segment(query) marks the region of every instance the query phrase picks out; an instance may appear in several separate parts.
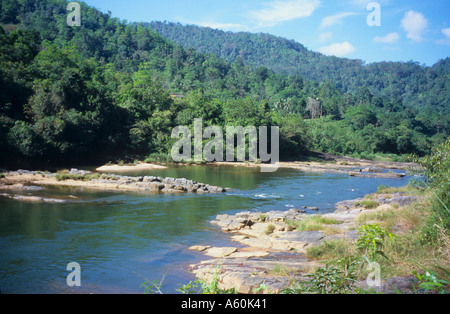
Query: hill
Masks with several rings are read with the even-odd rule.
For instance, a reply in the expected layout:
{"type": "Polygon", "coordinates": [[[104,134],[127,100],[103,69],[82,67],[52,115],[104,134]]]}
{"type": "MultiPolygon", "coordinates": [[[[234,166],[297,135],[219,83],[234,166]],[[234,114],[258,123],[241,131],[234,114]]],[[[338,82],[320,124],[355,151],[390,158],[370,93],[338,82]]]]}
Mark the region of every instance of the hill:
{"type": "Polygon", "coordinates": [[[442,110],[447,114],[449,113],[450,81],[448,77],[450,70],[450,59],[441,60],[431,67],[420,66],[418,62],[382,62],[367,64],[360,60],[326,56],[320,53],[309,50],[301,44],[294,41],[268,34],[241,32],[236,33],[192,25],[182,25],[178,23],[158,22],[154,21],[149,25],[166,39],[188,48],[192,47],[201,53],[212,53],[230,62],[234,62],[237,58],[241,58],[245,63],[254,67],[263,66],[272,70],[276,73],[291,75],[299,75],[305,78],[319,82],[329,82],[344,92],[355,93],[365,85],[374,96],[400,98],[406,106],[431,107],[435,110],[442,110]]]}
{"type": "MultiPolygon", "coordinates": [[[[405,100],[403,83],[410,81],[393,79],[394,84],[387,85],[398,96],[392,97],[371,92],[372,85],[362,85],[354,92],[328,81],[320,82],[304,75],[279,73],[266,67],[245,64],[242,57],[238,57],[232,62],[220,58],[213,53],[203,53],[184,47],[165,39],[147,24],[123,22],[81,2],[82,26],[74,27],[67,25],[67,0],[2,0],[0,8],[0,146],[2,150],[0,165],[4,167],[13,164],[22,166],[28,163],[90,163],[136,159],[169,160],[171,148],[176,140],[171,138],[172,129],[180,124],[192,127],[195,118],[203,118],[203,125],[232,126],[280,126],[280,152],[283,159],[296,159],[312,150],[361,157],[379,154],[426,154],[432,145],[442,142],[448,135],[449,126],[448,103],[433,100],[448,97],[448,60],[427,69],[414,65],[427,73],[426,80],[418,82],[418,89],[410,91],[411,95],[427,103],[413,106],[405,100]]],[[[385,75],[395,78],[400,75],[386,71],[385,75]]],[[[272,50],[268,48],[255,54],[265,54],[272,50]]]]}

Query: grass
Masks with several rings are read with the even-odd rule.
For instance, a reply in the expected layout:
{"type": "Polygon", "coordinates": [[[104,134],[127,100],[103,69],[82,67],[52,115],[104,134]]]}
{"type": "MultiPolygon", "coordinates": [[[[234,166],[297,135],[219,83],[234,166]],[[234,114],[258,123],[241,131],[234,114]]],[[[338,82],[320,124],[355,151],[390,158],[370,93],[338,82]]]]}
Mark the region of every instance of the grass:
{"type": "Polygon", "coordinates": [[[374,161],[385,162],[408,162],[408,155],[382,154],[384,153],[370,153],[360,152],[362,153],[358,153],[350,154],[349,157],[374,161]]]}
{"type": "Polygon", "coordinates": [[[169,163],[173,162],[173,160],[171,156],[167,154],[157,153],[153,153],[149,155],[144,161],[148,163],[169,163]]]}
{"type": "Polygon", "coordinates": [[[265,229],[265,234],[268,235],[273,233],[275,229],[275,225],[271,224],[270,223],[267,227],[266,231],[265,229]]]}
{"type": "Polygon", "coordinates": [[[261,213],[259,216],[259,221],[261,222],[265,222],[268,217],[269,216],[261,213]]]}
{"type": "Polygon", "coordinates": [[[285,221],[291,230],[292,229],[299,231],[318,231],[327,229],[328,225],[335,225],[340,224],[343,222],[333,219],[324,217],[320,215],[314,215],[306,218],[300,221],[285,221]]]}
{"type": "Polygon", "coordinates": [[[419,196],[424,194],[424,190],[414,186],[410,184],[406,185],[408,186],[398,187],[391,187],[384,185],[379,185],[376,194],[385,194],[402,193],[406,195],[414,195],[419,196]]]}
{"type": "Polygon", "coordinates": [[[5,178],[5,175],[2,173],[0,173],[0,179],[5,178]]]}
{"type": "MultiPolygon", "coordinates": [[[[384,229],[395,234],[395,242],[385,241],[383,248],[383,253],[387,258],[380,255],[376,257],[376,262],[380,264],[382,280],[396,276],[412,276],[414,272],[426,272],[423,270],[431,270],[439,275],[443,279],[448,281],[450,265],[449,259],[450,253],[450,238],[447,230],[435,225],[435,231],[438,235],[438,241],[434,243],[427,242],[422,231],[423,227],[428,223],[428,218],[431,214],[431,206],[433,201],[431,193],[415,189],[416,195],[420,195],[418,200],[407,206],[378,211],[369,212],[360,214],[356,221],[358,226],[363,226],[375,223],[384,229]]],[[[355,243],[341,239],[340,240],[324,241],[320,245],[308,247],[306,253],[308,257],[327,263],[332,263],[350,256],[358,256],[355,243]]],[[[398,188],[381,187],[382,193],[389,192],[408,191],[413,194],[414,189],[410,187],[398,188]]],[[[368,273],[364,270],[360,275],[360,279],[364,280],[368,273]]]]}
{"type": "Polygon", "coordinates": [[[283,277],[290,277],[294,275],[299,271],[295,269],[291,269],[285,266],[278,264],[276,264],[273,268],[273,269],[269,271],[269,275],[270,274],[283,277]]]}
{"type": "Polygon", "coordinates": [[[375,201],[371,200],[364,200],[354,205],[360,205],[364,206],[365,209],[373,209],[379,206],[379,203],[375,201]]]}
{"type": "Polygon", "coordinates": [[[355,250],[354,244],[350,241],[345,239],[336,239],[329,241],[324,241],[319,245],[307,247],[306,252],[307,256],[313,259],[322,260],[328,262],[332,262],[354,254],[355,250]]]}
{"type": "Polygon", "coordinates": [[[102,177],[103,176],[97,173],[85,174],[86,175],[76,174],[69,174],[69,173],[65,171],[61,171],[56,174],[56,179],[59,181],[73,180],[84,181],[89,181],[94,179],[98,179],[102,177]]]}

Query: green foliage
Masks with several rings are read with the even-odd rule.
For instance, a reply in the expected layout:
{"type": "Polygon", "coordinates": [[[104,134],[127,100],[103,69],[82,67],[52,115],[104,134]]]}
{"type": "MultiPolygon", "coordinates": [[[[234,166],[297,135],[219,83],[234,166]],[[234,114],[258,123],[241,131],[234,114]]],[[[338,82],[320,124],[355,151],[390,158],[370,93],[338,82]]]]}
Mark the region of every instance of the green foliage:
{"type": "Polygon", "coordinates": [[[266,229],[265,232],[266,235],[269,235],[273,233],[275,229],[275,225],[271,224],[269,224],[266,229]]]}
{"type": "Polygon", "coordinates": [[[95,179],[99,179],[101,176],[101,175],[97,173],[79,174],[70,174],[66,172],[62,171],[64,172],[58,172],[56,175],[56,179],[59,181],[73,180],[88,181],[95,179]]]}
{"type": "MultiPolygon", "coordinates": [[[[280,158],[295,159],[313,150],[332,153],[376,157],[382,154],[429,153],[429,144],[438,143],[448,136],[448,83],[442,79],[448,76],[448,61],[443,61],[431,68],[423,68],[414,64],[387,63],[370,65],[362,69],[359,61],[319,56],[294,43],[268,35],[230,34],[218,33],[217,41],[210,35],[217,31],[210,30],[207,36],[200,36],[204,29],[192,27],[189,31],[195,31],[194,41],[202,40],[204,45],[216,50],[206,54],[182,47],[165,40],[147,24],[126,23],[81,3],[84,20],[80,27],[70,27],[65,23],[67,2],[62,0],[5,0],[0,7],[0,23],[16,25],[0,31],[0,140],[4,153],[0,158],[3,163],[16,160],[94,162],[96,158],[107,160],[120,158],[143,159],[153,154],[168,155],[172,146],[171,131],[177,125],[193,126],[194,118],[202,118],[205,126],[280,126],[280,158]],[[286,59],[297,60],[299,51],[304,51],[304,57],[312,62],[296,62],[299,71],[284,73],[286,59]],[[278,67],[266,67],[258,62],[272,45],[282,57],[264,56],[272,66],[279,59],[278,67]],[[224,35],[243,39],[234,44],[220,45],[219,37],[224,35]],[[419,88],[406,80],[427,77],[429,81],[418,81],[419,88]],[[402,84],[390,78],[401,72],[412,74],[401,76],[402,84]],[[330,80],[319,78],[317,73],[332,74],[330,80]],[[339,76],[350,77],[352,81],[345,81],[339,76]],[[375,75],[378,71],[390,79],[375,75]],[[248,45],[236,50],[240,44],[248,45]],[[405,90],[404,85],[413,87],[405,90]],[[314,71],[309,68],[314,63],[314,71]]],[[[178,29],[180,25],[157,24],[151,26],[159,30],[178,29]]]]}
{"type": "Polygon", "coordinates": [[[367,209],[371,209],[375,208],[379,206],[378,202],[370,200],[364,200],[359,203],[359,204],[363,206],[367,209]]]}
{"type": "Polygon", "coordinates": [[[324,227],[324,225],[331,225],[340,224],[343,222],[338,220],[330,218],[327,218],[320,215],[312,215],[308,217],[299,221],[286,221],[286,222],[290,228],[295,229],[298,231],[311,231],[322,230],[324,227]]]}
{"type": "Polygon", "coordinates": [[[188,284],[184,285],[177,289],[177,291],[183,294],[236,294],[236,290],[232,289],[223,290],[218,287],[219,283],[219,276],[220,264],[218,264],[212,281],[209,283],[201,280],[197,280],[194,282],[189,282],[188,284]]]}
{"type": "Polygon", "coordinates": [[[390,187],[386,185],[379,185],[377,189],[377,193],[379,194],[381,193],[385,193],[383,192],[387,189],[390,189],[390,187]]]}
{"type": "MultiPolygon", "coordinates": [[[[450,281],[438,275],[437,273],[430,270],[426,270],[425,274],[420,273],[415,271],[413,273],[416,279],[419,280],[419,287],[425,291],[430,291],[436,293],[447,294],[446,290],[450,285],[450,281]]],[[[448,271],[446,271],[447,278],[449,274],[448,271]]]]}
{"type": "Polygon", "coordinates": [[[313,273],[305,275],[310,279],[307,281],[303,281],[282,290],[282,294],[340,294],[351,293],[354,287],[364,262],[360,258],[354,257],[348,257],[337,262],[335,267],[328,263],[325,267],[320,268],[313,273]]]}
{"type": "Polygon", "coordinates": [[[145,162],[152,163],[150,162],[163,163],[168,163],[172,161],[171,156],[167,154],[157,153],[151,153],[145,160],[145,162]]]}
{"type": "Polygon", "coordinates": [[[163,284],[164,278],[164,276],[160,281],[156,280],[152,281],[153,282],[146,281],[140,285],[144,288],[144,294],[163,294],[163,293],[161,289],[163,284]]]}
{"type": "Polygon", "coordinates": [[[376,261],[377,255],[380,255],[387,259],[389,259],[382,250],[385,245],[386,238],[389,238],[394,243],[394,235],[390,232],[385,229],[378,226],[374,224],[362,225],[358,230],[359,237],[357,241],[356,246],[359,250],[364,251],[364,257],[368,262],[372,261],[372,262],[376,261]]]}
{"type": "MultiPolygon", "coordinates": [[[[395,122],[394,113],[401,113],[402,104],[407,104],[413,114],[418,108],[421,112],[411,122],[418,125],[427,133],[442,133],[443,129],[448,128],[450,119],[448,108],[450,84],[447,79],[450,63],[450,59],[441,60],[431,67],[424,67],[415,62],[379,62],[365,65],[362,61],[323,55],[309,50],[299,43],[268,34],[235,33],[191,25],[184,25],[173,23],[153,22],[149,25],[164,37],[180,45],[193,48],[204,53],[212,53],[228,61],[249,64],[254,68],[265,67],[278,74],[297,75],[318,82],[322,88],[314,95],[307,95],[317,99],[322,97],[322,116],[330,114],[338,118],[343,117],[342,109],[346,101],[331,92],[337,87],[342,91],[356,96],[356,105],[373,103],[373,109],[385,107],[387,116],[392,116],[391,122],[395,122]],[[430,128],[433,123],[438,129],[430,128]]],[[[286,90],[283,96],[292,96],[291,90],[286,90]]],[[[371,123],[370,120],[363,119],[357,122],[371,123]]],[[[374,111],[361,114],[371,115],[374,111]]],[[[266,78],[263,71],[261,79],[266,78]]]]}
{"type": "Polygon", "coordinates": [[[424,240],[432,243],[438,241],[441,230],[444,230],[447,234],[450,227],[450,182],[449,178],[450,170],[450,137],[445,142],[435,147],[430,155],[420,158],[415,157],[414,160],[420,164],[422,168],[417,170],[418,174],[422,175],[423,180],[417,183],[430,189],[434,196],[431,206],[431,214],[428,218],[427,222],[424,226],[424,240]]]}
{"type": "Polygon", "coordinates": [[[268,217],[269,216],[261,213],[260,212],[259,218],[259,222],[265,222],[268,217]]]}

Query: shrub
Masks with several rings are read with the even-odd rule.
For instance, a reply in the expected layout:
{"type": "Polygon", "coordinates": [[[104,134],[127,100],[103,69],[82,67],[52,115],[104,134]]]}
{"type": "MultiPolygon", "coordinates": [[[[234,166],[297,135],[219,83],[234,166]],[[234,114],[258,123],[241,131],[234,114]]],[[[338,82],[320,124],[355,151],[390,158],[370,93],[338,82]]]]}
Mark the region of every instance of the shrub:
{"type": "Polygon", "coordinates": [[[421,165],[421,169],[415,171],[422,176],[422,181],[415,183],[420,186],[424,186],[431,191],[434,196],[429,217],[427,223],[423,226],[424,238],[430,243],[435,243],[439,241],[440,229],[446,230],[447,235],[450,225],[450,184],[449,180],[450,158],[450,138],[433,149],[431,154],[422,158],[413,157],[413,160],[421,165]]]}
{"type": "Polygon", "coordinates": [[[308,246],[306,250],[306,254],[309,258],[321,260],[330,260],[328,261],[340,259],[344,257],[350,256],[354,254],[354,244],[348,240],[344,239],[334,239],[322,242],[318,245],[308,246]]]}
{"type": "Polygon", "coordinates": [[[379,185],[377,189],[377,193],[379,194],[384,193],[386,193],[385,190],[390,188],[389,186],[385,185],[379,185]]]}
{"type": "Polygon", "coordinates": [[[70,174],[63,171],[64,172],[59,172],[56,174],[56,178],[58,181],[73,180],[89,181],[91,180],[100,178],[100,174],[96,173],[87,174],[81,175],[83,174],[70,174]]]}
{"type": "Polygon", "coordinates": [[[261,222],[265,222],[268,217],[269,216],[261,213],[259,216],[259,221],[261,222]]]}
{"type": "Polygon", "coordinates": [[[286,294],[340,294],[351,293],[356,283],[364,261],[357,257],[349,257],[338,261],[336,266],[328,264],[324,267],[320,268],[313,273],[304,276],[311,279],[308,281],[303,281],[282,290],[281,293],[286,294]]]}
{"type": "Polygon", "coordinates": [[[275,229],[275,226],[273,224],[269,224],[267,227],[266,231],[265,229],[265,234],[268,235],[273,233],[275,229]]]}
{"type": "Polygon", "coordinates": [[[394,235],[390,232],[383,228],[374,224],[362,225],[358,230],[359,237],[356,245],[358,249],[364,251],[365,258],[369,261],[369,254],[372,261],[375,261],[378,254],[388,259],[384,252],[382,250],[385,244],[385,241],[387,237],[394,241],[394,235]]]}
{"type": "Polygon", "coordinates": [[[313,215],[315,216],[310,216],[300,221],[286,221],[287,224],[290,228],[295,229],[298,231],[313,231],[322,230],[324,229],[324,225],[329,225],[340,224],[343,222],[334,219],[328,218],[318,215],[313,215]]]}
{"type": "Polygon", "coordinates": [[[185,285],[184,285],[177,289],[177,291],[183,294],[236,294],[235,289],[230,289],[224,290],[219,288],[219,274],[220,264],[218,264],[213,278],[210,284],[206,282],[201,280],[197,280],[193,282],[192,281],[185,285]]]}
{"type": "Polygon", "coordinates": [[[171,156],[167,154],[157,153],[151,153],[145,160],[145,162],[149,163],[153,162],[162,163],[168,163],[173,161],[172,157],[171,156]]]}
{"type": "Polygon", "coordinates": [[[359,203],[364,206],[367,209],[372,209],[378,207],[379,205],[376,201],[368,200],[363,200],[363,201],[359,203]]]}

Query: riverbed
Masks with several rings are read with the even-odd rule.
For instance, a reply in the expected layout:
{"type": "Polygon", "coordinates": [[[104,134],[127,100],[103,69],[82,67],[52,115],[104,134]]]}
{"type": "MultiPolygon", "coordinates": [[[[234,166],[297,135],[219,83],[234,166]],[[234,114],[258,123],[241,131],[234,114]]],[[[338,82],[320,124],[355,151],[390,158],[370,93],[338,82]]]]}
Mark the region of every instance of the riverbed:
{"type": "Polygon", "coordinates": [[[184,193],[180,194],[156,194],[92,190],[78,187],[49,187],[40,191],[33,191],[33,195],[58,198],[70,196],[71,201],[67,203],[28,203],[0,197],[0,289],[2,293],[143,293],[142,283],[162,280],[161,290],[165,293],[175,293],[179,286],[195,279],[188,269],[189,265],[205,258],[202,254],[188,250],[189,246],[203,243],[214,246],[227,246],[230,238],[209,222],[219,214],[232,214],[243,211],[256,211],[287,210],[291,208],[317,207],[319,211],[306,211],[313,214],[333,212],[336,202],[348,199],[354,199],[376,191],[379,185],[402,186],[408,184],[409,177],[391,179],[355,177],[342,173],[307,173],[294,169],[280,169],[273,173],[263,173],[258,168],[199,166],[173,166],[166,169],[147,170],[122,173],[120,175],[140,176],[151,175],[165,177],[185,178],[231,189],[225,193],[213,194],[184,193]],[[66,268],[71,261],[80,264],[81,287],[69,287],[65,281],[70,272],[66,268]]]}

